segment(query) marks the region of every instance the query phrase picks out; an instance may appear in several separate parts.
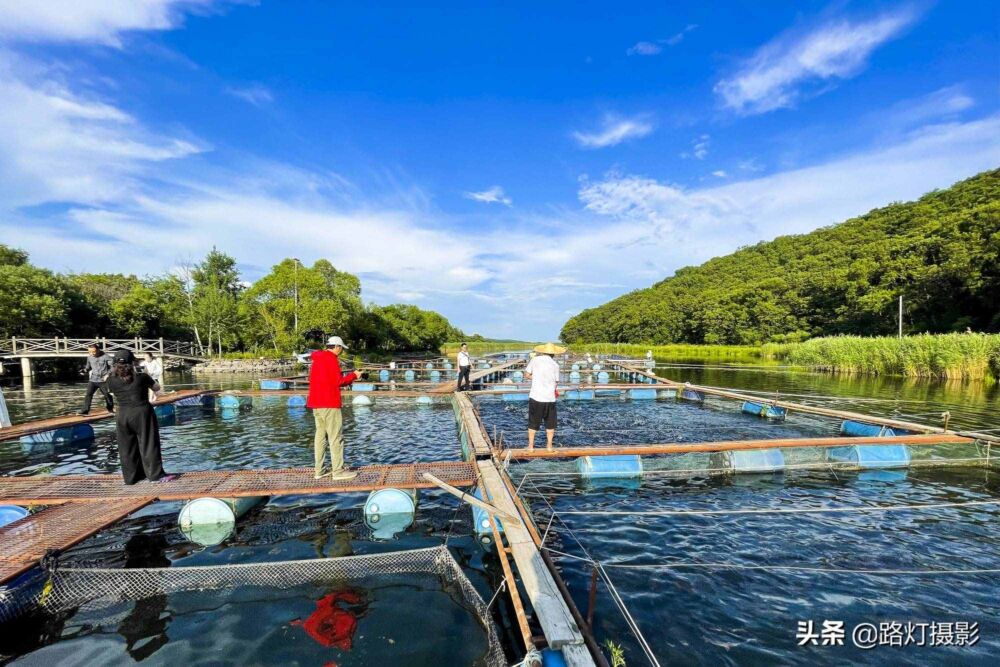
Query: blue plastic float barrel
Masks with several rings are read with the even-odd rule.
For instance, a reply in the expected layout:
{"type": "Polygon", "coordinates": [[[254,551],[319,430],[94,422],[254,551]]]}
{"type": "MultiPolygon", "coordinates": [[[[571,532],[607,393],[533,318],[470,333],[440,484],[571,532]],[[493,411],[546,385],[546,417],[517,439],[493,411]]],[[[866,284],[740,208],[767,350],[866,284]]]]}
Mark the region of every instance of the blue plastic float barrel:
{"type": "Polygon", "coordinates": [[[688,388],[684,388],[680,395],[681,399],[697,402],[704,402],[704,395],[698,391],[688,388]]]}
{"type": "Polygon", "coordinates": [[[643,471],[641,457],[637,455],[605,455],[603,456],[585,456],[577,458],[577,467],[580,474],[586,478],[623,478],[642,477],[643,471]]]}
{"type": "Polygon", "coordinates": [[[0,506],[0,527],[10,524],[23,518],[30,514],[28,510],[20,506],[4,504],[0,506]]]}
{"type": "Polygon", "coordinates": [[[602,367],[601,364],[597,363],[596,363],[592,365],[592,370],[596,371],[600,371],[602,367]]]}
{"type": "Polygon", "coordinates": [[[673,388],[669,388],[667,389],[661,389],[657,391],[658,398],[667,399],[672,399],[677,397],[677,390],[673,388]]]}
{"type": "Polygon", "coordinates": [[[868,437],[891,436],[896,434],[892,430],[887,427],[881,425],[871,424],[850,420],[844,420],[841,425],[840,430],[840,434],[844,436],[857,437],[868,437]]]}
{"type": "Polygon", "coordinates": [[[391,539],[410,526],[413,522],[417,505],[417,496],[415,490],[403,490],[392,488],[386,488],[373,491],[369,494],[364,506],[364,513],[366,525],[373,530],[373,536],[377,539],[391,539]]]}
{"type": "Polygon", "coordinates": [[[576,363],[575,363],[571,365],[571,371],[579,371],[580,369],[580,365],[576,363]]]}
{"type": "Polygon", "coordinates": [[[503,401],[514,402],[525,402],[529,400],[529,394],[525,392],[509,392],[501,394],[501,396],[503,401]]]}
{"type": "Polygon", "coordinates": [[[567,400],[594,400],[595,394],[593,390],[567,390],[564,395],[567,400]]]}
{"type": "Polygon", "coordinates": [[[172,404],[154,405],[154,413],[160,422],[165,421],[176,416],[176,407],[172,404]]]}
{"type": "Polygon", "coordinates": [[[218,545],[232,533],[237,520],[253,508],[268,502],[268,496],[256,497],[224,498],[203,497],[192,500],[184,505],[179,513],[178,522],[181,531],[192,541],[205,546],[218,545]]]}
{"type": "Polygon", "coordinates": [[[610,378],[608,372],[602,371],[598,373],[597,379],[599,384],[607,384],[610,378]]]}
{"type": "Polygon", "coordinates": [[[302,408],[306,407],[306,397],[302,395],[294,395],[289,397],[286,403],[287,407],[292,408],[302,408]]]}
{"type": "Polygon", "coordinates": [[[434,368],[434,364],[432,362],[428,362],[425,364],[425,368],[428,370],[432,369],[434,368]]]}
{"type": "Polygon", "coordinates": [[[522,382],[524,378],[524,373],[519,370],[512,373],[512,379],[514,383],[518,383],[522,382]]]}
{"type": "Polygon", "coordinates": [[[356,382],[351,385],[351,390],[355,392],[370,392],[375,390],[375,385],[371,383],[360,383],[356,382]]]}
{"type": "Polygon", "coordinates": [[[742,450],[713,453],[710,458],[710,466],[714,469],[722,469],[732,474],[745,473],[770,473],[783,471],[785,464],[783,453],[779,448],[772,449],[742,450]]]}
{"type": "Polygon", "coordinates": [[[428,396],[418,396],[415,402],[419,405],[430,405],[433,403],[433,399],[428,396]]]}
{"type": "Polygon", "coordinates": [[[431,382],[435,383],[439,383],[441,380],[441,372],[438,370],[433,370],[430,374],[430,378],[431,382]]]}
{"type": "Polygon", "coordinates": [[[406,370],[404,374],[404,378],[406,382],[410,383],[414,382],[415,378],[415,372],[412,370],[406,370]]]}
{"type": "Polygon", "coordinates": [[[449,361],[445,361],[443,366],[445,370],[449,370],[453,369],[453,364],[449,361]]]}
{"type": "Polygon", "coordinates": [[[650,388],[637,388],[633,389],[629,389],[629,397],[634,400],[655,400],[657,397],[657,390],[650,388]]]}
{"type": "Polygon", "coordinates": [[[261,379],[259,382],[260,389],[265,390],[284,390],[288,388],[288,383],[285,381],[274,379],[261,379]]]}
{"type": "Polygon", "coordinates": [[[786,409],[774,405],[749,401],[745,401],[742,405],[741,412],[773,420],[782,421],[786,418],[786,409]]]}
{"type": "MultiPolygon", "coordinates": [[[[479,538],[482,543],[487,544],[492,543],[493,539],[492,530],[489,513],[474,505],[471,508],[472,512],[473,528],[475,533],[479,538]]],[[[482,492],[477,486],[473,494],[477,499],[484,500],[482,492]]],[[[504,532],[502,521],[498,518],[495,519],[499,534],[504,532]]]]}
{"type": "Polygon", "coordinates": [[[20,437],[20,444],[29,446],[41,444],[59,444],[85,440],[94,438],[95,433],[93,427],[88,423],[84,423],[22,436],[20,437]]]}
{"type": "Polygon", "coordinates": [[[581,379],[580,371],[574,370],[569,374],[569,379],[570,383],[575,384],[579,384],[581,379]]]}
{"type": "Polygon", "coordinates": [[[391,375],[389,370],[384,369],[379,371],[379,380],[382,382],[389,382],[391,375]]]}
{"type": "Polygon", "coordinates": [[[849,446],[827,448],[826,457],[828,461],[856,466],[861,469],[900,468],[909,466],[911,461],[910,451],[906,445],[875,445],[871,446],[849,446]]]}
{"type": "Polygon", "coordinates": [[[373,405],[374,401],[370,396],[362,394],[363,395],[356,395],[352,397],[352,406],[361,407],[369,406],[373,405]]]}

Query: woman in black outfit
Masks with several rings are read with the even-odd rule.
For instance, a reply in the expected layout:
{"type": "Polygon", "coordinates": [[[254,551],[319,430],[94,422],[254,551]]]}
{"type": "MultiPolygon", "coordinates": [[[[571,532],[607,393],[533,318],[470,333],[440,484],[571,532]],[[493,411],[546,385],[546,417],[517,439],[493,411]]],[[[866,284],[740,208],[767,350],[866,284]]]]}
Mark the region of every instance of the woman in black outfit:
{"type": "Polygon", "coordinates": [[[161,447],[157,421],[153,407],[149,401],[149,390],[157,391],[161,388],[148,374],[136,373],[134,356],[131,351],[121,350],[115,353],[113,371],[106,383],[108,390],[113,393],[118,403],[116,414],[117,440],[123,476],[126,485],[131,485],[144,479],[152,481],[168,481],[176,477],[165,473],[162,466],[161,447]]]}

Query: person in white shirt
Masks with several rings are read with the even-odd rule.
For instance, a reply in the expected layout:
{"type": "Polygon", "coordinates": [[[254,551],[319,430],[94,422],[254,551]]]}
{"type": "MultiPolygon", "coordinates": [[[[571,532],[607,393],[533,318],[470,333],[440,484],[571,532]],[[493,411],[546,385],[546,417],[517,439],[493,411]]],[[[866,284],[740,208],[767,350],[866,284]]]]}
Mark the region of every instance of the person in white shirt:
{"type": "Polygon", "coordinates": [[[553,358],[554,354],[563,354],[567,349],[548,343],[534,348],[538,354],[528,364],[525,370],[525,377],[531,381],[528,404],[528,449],[533,449],[537,431],[544,423],[546,431],[547,448],[552,450],[557,420],[556,404],[559,375],[559,366],[553,358]]]}
{"type": "MultiPolygon", "coordinates": [[[[160,391],[162,391],[163,383],[162,384],[163,368],[162,360],[157,358],[151,353],[146,353],[144,361],[142,365],[146,373],[153,379],[156,384],[160,385],[160,391]]],[[[149,398],[150,402],[154,402],[159,393],[150,388],[149,393],[149,398]]]]}
{"type": "Polygon", "coordinates": [[[468,391],[471,387],[470,379],[471,365],[471,358],[468,351],[468,347],[466,343],[462,343],[457,357],[458,369],[458,380],[457,391],[468,391]]]}

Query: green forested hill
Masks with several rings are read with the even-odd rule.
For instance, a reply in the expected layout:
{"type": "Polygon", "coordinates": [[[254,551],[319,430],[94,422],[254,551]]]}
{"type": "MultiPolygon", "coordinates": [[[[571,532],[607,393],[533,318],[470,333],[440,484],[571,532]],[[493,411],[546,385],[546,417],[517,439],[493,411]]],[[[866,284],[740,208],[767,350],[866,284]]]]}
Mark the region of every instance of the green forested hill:
{"type": "Polygon", "coordinates": [[[931,192],[917,201],[886,206],[859,217],[803,235],[781,237],[676,272],[674,276],[574,316],[564,326],[560,335],[565,342],[606,342],[755,344],[799,340],[818,335],[844,334],[879,335],[896,331],[896,300],[901,293],[907,306],[903,324],[908,332],[987,331],[1000,331],[1000,169],[982,173],[942,191],[931,192]]]}

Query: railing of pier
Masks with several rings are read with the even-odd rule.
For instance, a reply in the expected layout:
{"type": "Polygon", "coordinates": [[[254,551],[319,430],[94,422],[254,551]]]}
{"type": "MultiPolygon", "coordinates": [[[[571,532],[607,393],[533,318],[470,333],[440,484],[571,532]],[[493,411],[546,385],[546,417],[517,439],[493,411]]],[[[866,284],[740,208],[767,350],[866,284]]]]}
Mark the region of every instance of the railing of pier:
{"type": "Polygon", "coordinates": [[[50,356],[84,356],[91,345],[98,344],[107,352],[113,352],[119,350],[129,350],[138,355],[150,352],[161,355],[174,356],[199,357],[203,356],[194,342],[172,340],[143,338],[119,339],[99,337],[95,338],[73,338],[63,337],[41,338],[23,338],[13,337],[9,339],[0,339],[0,355],[10,357],[33,356],[41,357],[50,356]]]}

